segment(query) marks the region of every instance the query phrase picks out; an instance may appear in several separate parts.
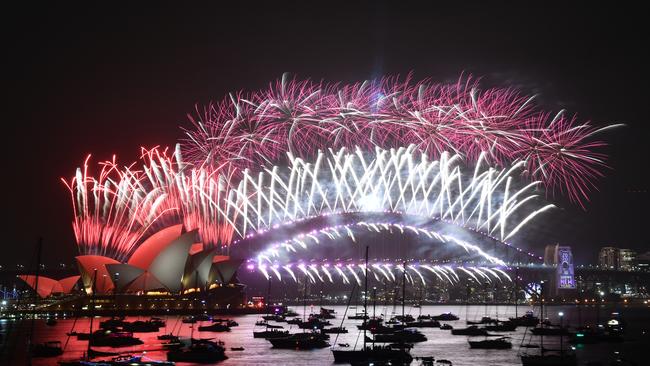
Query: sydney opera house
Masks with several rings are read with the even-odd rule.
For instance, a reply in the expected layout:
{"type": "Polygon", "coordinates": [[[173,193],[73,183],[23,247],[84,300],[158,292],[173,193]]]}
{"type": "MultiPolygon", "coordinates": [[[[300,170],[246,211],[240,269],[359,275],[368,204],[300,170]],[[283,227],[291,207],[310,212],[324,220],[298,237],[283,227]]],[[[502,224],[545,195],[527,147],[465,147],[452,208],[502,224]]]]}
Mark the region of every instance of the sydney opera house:
{"type": "Polygon", "coordinates": [[[125,263],[100,255],[80,255],[74,258],[80,274],[57,280],[42,276],[28,275],[21,275],[20,278],[36,291],[41,299],[53,296],[67,300],[56,302],[58,308],[72,310],[86,307],[91,299],[99,304],[105,303],[104,308],[154,310],[187,310],[193,306],[208,309],[241,307],[245,302],[243,290],[244,286],[238,283],[236,272],[242,262],[223,255],[217,255],[214,248],[204,249],[203,243],[197,241],[197,230],[184,232],[181,224],[167,227],[148,237],[133,253],[125,263]],[[76,294],[93,296],[59,296],[76,294]],[[194,302],[198,299],[198,305],[194,302]]]}

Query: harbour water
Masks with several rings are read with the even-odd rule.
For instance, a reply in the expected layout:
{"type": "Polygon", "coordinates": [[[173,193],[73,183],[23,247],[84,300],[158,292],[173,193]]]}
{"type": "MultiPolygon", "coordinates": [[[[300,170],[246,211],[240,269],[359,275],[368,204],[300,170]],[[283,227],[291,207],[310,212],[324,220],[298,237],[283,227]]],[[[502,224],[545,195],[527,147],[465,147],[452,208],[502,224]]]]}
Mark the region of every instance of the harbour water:
{"type": "MultiPolygon", "coordinates": [[[[606,365],[617,356],[641,365],[645,364],[645,348],[650,344],[650,338],[642,333],[650,328],[650,309],[646,307],[603,307],[597,315],[595,306],[548,306],[547,316],[555,324],[559,323],[558,312],[564,312],[563,322],[576,326],[580,324],[594,323],[597,316],[604,322],[613,311],[618,311],[628,324],[624,343],[608,344],[577,345],[576,353],[581,365],[596,361],[606,365]]],[[[330,348],[307,351],[279,350],[271,348],[270,342],[263,339],[253,339],[252,332],[264,328],[255,326],[255,322],[261,319],[259,315],[219,316],[233,319],[240,324],[229,332],[219,333],[194,331],[194,338],[210,338],[225,342],[227,359],[221,365],[329,365],[334,362],[330,348]],[[243,347],[244,351],[231,351],[230,347],[243,347]]],[[[526,350],[520,344],[539,343],[539,337],[527,334],[524,341],[525,327],[519,327],[515,332],[497,332],[512,337],[513,348],[508,350],[481,350],[469,348],[467,336],[452,336],[449,331],[436,328],[419,328],[428,338],[427,342],[417,343],[411,352],[414,357],[431,356],[452,361],[455,366],[499,365],[512,366],[521,364],[518,355],[526,350]]],[[[87,347],[87,342],[66,335],[69,331],[87,332],[89,328],[89,318],[69,319],[59,319],[57,325],[49,326],[42,320],[37,320],[34,325],[34,342],[58,340],[66,347],[62,357],[33,359],[31,364],[44,366],[57,365],[59,360],[80,358],[87,347]]],[[[447,322],[456,328],[465,326],[466,319],[477,320],[486,315],[503,319],[516,316],[514,306],[486,306],[437,305],[418,308],[407,307],[404,312],[415,317],[421,314],[435,315],[449,311],[459,316],[461,320],[447,322]]],[[[98,347],[93,348],[100,350],[123,352],[127,354],[140,354],[144,351],[150,358],[159,359],[167,358],[156,335],[172,332],[188,338],[192,331],[189,324],[183,324],[177,316],[165,317],[167,325],[157,333],[135,333],[143,341],[142,345],[115,349],[98,347]]],[[[1,330],[4,334],[2,363],[9,365],[27,365],[26,343],[31,324],[30,319],[21,322],[3,321],[1,330]],[[14,342],[7,342],[8,337],[14,337],[14,342]]],[[[350,333],[331,336],[330,343],[337,348],[339,344],[348,344],[352,347],[360,347],[363,342],[363,332],[356,329],[361,320],[350,320],[346,317],[342,323],[350,333]]],[[[336,319],[330,320],[333,326],[341,326],[345,306],[327,306],[336,310],[336,319]]],[[[559,337],[544,337],[544,347],[559,349],[559,337]]],[[[401,307],[376,307],[376,314],[389,314],[394,311],[401,315],[401,307]]],[[[293,332],[302,332],[297,326],[284,323],[271,323],[283,326],[293,332]]],[[[534,309],[519,305],[518,314],[523,315],[525,311],[534,309]]],[[[307,312],[318,312],[319,306],[307,306],[307,312]]],[[[355,309],[348,309],[348,315],[361,310],[360,306],[355,309]]],[[[291,307],[302,315],[302,306],[291,307]]],[[[94,322],[96,328],[103,318],[96,318],[94,322]]],[[[565,338],[564,347],[570,347],[565,338]]],[[[374,313],[371,306],[368,313],[374,313]]],[[[132,317],[126,320],[137,320],[132,317]]]]}

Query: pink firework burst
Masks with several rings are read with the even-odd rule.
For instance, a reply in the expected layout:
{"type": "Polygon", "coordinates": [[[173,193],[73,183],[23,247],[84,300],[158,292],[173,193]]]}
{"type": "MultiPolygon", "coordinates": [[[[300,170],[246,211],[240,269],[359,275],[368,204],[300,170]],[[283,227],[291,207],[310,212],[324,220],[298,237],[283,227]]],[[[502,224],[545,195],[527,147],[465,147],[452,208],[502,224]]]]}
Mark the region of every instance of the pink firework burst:
{"type": "Polygon", "coordinates": [[[514,161],[527,160],[529,177],[541,180],[550,193],[566,193],[570,200],[583,205],[606,165],[606,156],[601,152],[606,143],[594,139],[594,134],[602,130],[566,117],[550,120],[547,113],[535,106],[531,98],[509,88],[479,89],[478,81],[469,77],[452,84],[440,84],[426,80],[415,82],[410,75],[403,79],[392,77],[350,84],[330,84],[284,76],[266,89],[256,92],[231,94],[221,102],[209,105],[189,118],[194,128],[184,128],[187,137],[183,140],[184,155],[194,164],[218,166],[230,176],[239,176],[244,169],[255,169],[283,158],[287,152],[306,158],[313,157],[318,150],[359,147],[363,149],[390,148],[413,144],[433,159],[445,151],[461,154],[471,162],[483,154],[490,164],[504,166],[514,161]]]}

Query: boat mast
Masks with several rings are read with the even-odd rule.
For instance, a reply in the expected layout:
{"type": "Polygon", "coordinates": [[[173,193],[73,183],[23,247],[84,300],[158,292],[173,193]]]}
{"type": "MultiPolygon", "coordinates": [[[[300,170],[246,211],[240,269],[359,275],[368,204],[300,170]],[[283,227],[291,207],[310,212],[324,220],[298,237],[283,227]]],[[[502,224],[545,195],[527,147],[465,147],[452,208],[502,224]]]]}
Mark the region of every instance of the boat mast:
{"type": "MultiPolygon", "coordinates": [[[[373,287],[373,321],[377,322],[376,313],[376,287],[373,287]]],[[[373,349],[374,349],[375,339],[374,333],[373,335],[372,341],[373,345],[373,349]]]]}
{"type": "Polygon", "coordinates": [[[89,361],[90,359],[91,345],[93,337],[93,324],[95,304],[96,283],[98,271],[95,267],[93,274],[93,280],[91,286],[91,293],[92,291],[90,302],[90,321],[89,336],[87,352],[86,356],[89,361]]]}
{"type": "Polygon", "coordinates": [[[406,278],[406,261],[404,261],[403,264],[403,272],[402,291],[402,322],[404,325],[405,321],[405,298],[406,278]]]}
{"type": "Polygon", "coordinates": [[[369,246],[366,246],[365,255],[365,264],[364,271],[365,276],[364,295],[364,305],[363,326],[364,330],[363,341],[363,349],[365,352],[366,346],[366,333],[368,314],[367,310],[368,280],[368,258],[369,246]]]}
{"type": "MultiPolygon", "coordinates": [[[[266,314],[268,317],[269,313],[270,300],[271,284],[271,277],[269,274],[268,280],[268,284],[266,301],[266,314]]],[[[266,328],[268,331],[268,319],[266,322],[266,328]]]]}
{"type": "MultiPolygon", "coordinates": [[[[544,281],[540,281],[539,289],[540,307],[540,325],[543,329],[544,328],[544,281]]],[[[539,337],[540,349],[543,357],[544,355],[544,331],[542,330],[539,337]]]]}
{"type": "MultiPolygon", "coordinates": [[[[307,283],[308,279],[306,274],[305,273],[304,282],[303,301],[303,323],[305,323],[306,319],[306,305],[307,287],[307,283]]],[[[303,334],[305,331],[305,329],[303,325],[303,334]]]]}
{"type": "Polygon", "coordinates": [[[28,353],[29,361],[30,366],[31,364],[31,348],[33,343],[33,339],[35,320],[38,303],[39,297],[38,290],[38,286],[40,271],[41,262],[42,244],[42,239],[43,238],[39,237],[37,245],[37,259],[34,284],[34,308],[32,312],[31,323],[31,327],[29,335],[28,353]]]}
{"type": "Polygon", "coordinates": [[[518,305],[519,285],[519,280],[518,271],[519,267],[515,267],[515,281],[514,292],[515,290],[514,296],[515,314],[515,318],[518,318],[518,305]]]}

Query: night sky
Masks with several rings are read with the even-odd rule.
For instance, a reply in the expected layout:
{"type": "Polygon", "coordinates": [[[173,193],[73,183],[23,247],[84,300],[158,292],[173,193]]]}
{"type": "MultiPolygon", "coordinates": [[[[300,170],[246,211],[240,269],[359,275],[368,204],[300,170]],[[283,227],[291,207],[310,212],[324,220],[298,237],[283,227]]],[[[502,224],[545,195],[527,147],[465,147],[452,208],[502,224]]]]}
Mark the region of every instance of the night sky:
{"type": "Polygon", "coordinates": [[[196,105],[223,98],[229,91],[260,89],[286,72],[320,80],[352,82],[383,74],[405,74],[413,70],[416,79],[429,77],[438,81],[454,81],[463,73],[483,77],[482,86],[513,86],[540,95],[537,102],[550,111],[564,109],[598,125],[624,122],[627,127],[606,133],[612,166],[584,211],[558,197],[552,200],[563,208],[537,222],[532,241],[520,244],[542,253],[544,245],[557,242],[573,246],[578,262],[593,262],[598,248],[604,245],[626,246],[643,252],[650,249],[648,242],[648,130],[648,44],[646,11],[629,7],[523,8],[466,5],[452,8],[424,8],[402,1],[398,5],[356,5],[322,2],[322,8],[312,8],[299,2],[265,8],[244,1],[239,8],[227,8],[219,2],[186,8],[148,6],[139,2],[119,9],[107,7],[84,8],[61,3],[2,11],[3,83],[7,105],[3,108],[3,229],[1,265],[30,262],[38,235],[44,237],[46,263],[71,262],[76,251],[71,226],[72,215],[68,192],[58,178],[72,176],[87,154],[92,153],[95,161],[109,159],[115,152],[123,163],[137,158],[140,146],[173,146],[182,135],[179,125],[189,126],[186,116],[196,105]]]}

